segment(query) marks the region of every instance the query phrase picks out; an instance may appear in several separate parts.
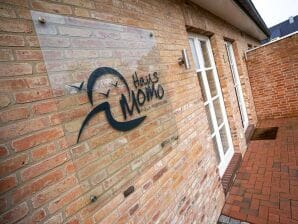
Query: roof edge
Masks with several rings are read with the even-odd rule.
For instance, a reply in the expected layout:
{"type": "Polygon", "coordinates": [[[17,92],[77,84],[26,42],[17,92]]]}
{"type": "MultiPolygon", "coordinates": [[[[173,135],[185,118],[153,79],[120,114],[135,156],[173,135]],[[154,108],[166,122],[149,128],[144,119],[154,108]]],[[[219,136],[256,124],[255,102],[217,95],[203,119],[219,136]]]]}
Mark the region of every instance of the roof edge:
{"type": "Polygon", "coordinates": [[[257,47],[250,49],[244,52],[247,53],[248,53],[255,50],[263,47],[277,42],[293,36],[298,34],[298,31],[291,33],[275,40],[268,42],[257,47]]]}
{"type": "Polygon", "coordinates": [[[251,0],[232,0],[249,16],[255,23],[264,33],[268,38],[270,35],[270,31],[266,25],[262,18],[255,7],[251,0]]]}

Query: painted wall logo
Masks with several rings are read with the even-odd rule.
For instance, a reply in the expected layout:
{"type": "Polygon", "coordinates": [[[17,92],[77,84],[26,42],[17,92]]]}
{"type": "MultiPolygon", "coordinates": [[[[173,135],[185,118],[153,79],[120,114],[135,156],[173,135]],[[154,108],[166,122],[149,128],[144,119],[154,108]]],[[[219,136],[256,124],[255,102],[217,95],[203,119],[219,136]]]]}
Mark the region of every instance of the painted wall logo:
{"type": "MultiPolygon", "coordinates": [[[[133,115],[135,110],[140,114],[140,109],[145,103],[151,101],[154,97],[161,100],[164,96],[164,90],[161,84],[158,83],[159,81],[158,73],[156,72],[149,74],[145,77],[138,77],[138,74],[135,72],[132,77],[135,90],[131,90],[125,78],[116,70],[112,68],[108,67],[100,67],[93,71],[89,77],[87,84],[87,93],[89,102],[93,107],[93,96],[94,88],[96,81],[100,78],[104,76],[109,75],[115,76],[118,81],[112,85],[116,88],[118,88],[119,81],[123,83],[128,94],[128,97],[124,94],[122,92],[119,102],[123,116],[125,121],[117,121],[112,115],[110,103],[106,101],[96,106],[88,113],[81,126],[78,135],[77,142],[79,142],[82,133],[84,129],[90,120],[97,114],[104,111],[107,121],[114,129],[121,131],[129,131],[138,126],[145,120],[146,116],[144,116],[134,119],[126,121],[128,119],[128,115],[133,115]]],[[[80,86],[71,86],[81,91],[84,84],[83,81],[80,86]]],[[[110,89],[105,93],[100,93],[108,99],[110,93],[110,89]]]]}

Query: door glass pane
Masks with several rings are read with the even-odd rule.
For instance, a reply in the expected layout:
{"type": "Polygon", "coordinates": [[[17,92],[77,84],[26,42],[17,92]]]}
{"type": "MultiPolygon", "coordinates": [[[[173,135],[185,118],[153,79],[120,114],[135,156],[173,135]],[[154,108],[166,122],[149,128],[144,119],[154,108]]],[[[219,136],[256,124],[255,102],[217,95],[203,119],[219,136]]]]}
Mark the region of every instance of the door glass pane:
{"type": "Polygon", "coordinates": [[[220,129],[219,134],[220,132],[221,141],[224,153],[224,155],[227,151],[229,147],[229,145],[226,131],[226,127],[225,125],[220,129]]]}
{"type": "Polygon", "coordinates": [[[204,102],[208,101],[207,100],[205,88],[202,77],[202,73],[200,72],[196,73],[198,74],[199,84],[200,82],[200,87],[202,94],[204,102]]]}
{"type": "Polygon", "coordinates": [[[219,98],[218,98],[214,100],[213,103],[214,108],[217,122],[218,126],[220,126],[223,122],[223,115],[221,109],[219,98]]]}
{"type": "Polygon", "coordinates": [[[210,106],[208,105],[205,106],[205,107],[208,121],[210,129],[211,129],[211,133],[214,133],[214,129],[211,118],[210,106]]]}
{"type": "Polygon", "coordinates": [[[215,135],[212,139],[214,149],[216,156],[217,162],[220,163],[220,159],[218,145],[217,144],[216,137],[215,135]]]}
{"type": "Polygon", "coordinates": [[[195,51],[194,39],[190,38],[192,39],[189,39],[190,44],[191,48],[191,50],[193,58],[195,65],[195,66],[197,70],[200,69],[199,63],[198,60],[198,56],[196,50],[195,51]]]}
{"type": "Polygon", "coordinates": [[[217,95],[217,92],[216,85],[214,77],[213,72],[212,70],[207,70],[206,73],[209,86],[211,97],[213,97],[217,95]]]}
{"type": "Polygon", "coordinates": [[[202,53],[203,53],[204,63],[205,68],[210,67],[211,67],[210,59],[208,54],[207,43],[204,41],[200,41],[201,45],[202,53]]]}

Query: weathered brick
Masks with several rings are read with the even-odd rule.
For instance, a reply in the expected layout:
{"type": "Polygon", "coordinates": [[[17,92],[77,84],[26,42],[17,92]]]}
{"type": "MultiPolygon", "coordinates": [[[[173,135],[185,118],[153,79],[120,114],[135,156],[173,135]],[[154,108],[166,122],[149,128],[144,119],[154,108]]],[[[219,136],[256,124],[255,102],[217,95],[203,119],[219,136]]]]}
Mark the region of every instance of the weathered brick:
{"type": "Polygon", "coordinates": [[[32,223],[37,223],[43,221],[45,219],[47,214],[46,213],[45,209],[42,208],[42,209],[35,211],[32,215],[27,221],[27,222],[32,223]]]}
{"type": "Polygon", "coordinates": [[[0,73],[2,77],[7,77],[14,76],[25,75],[32,74],[32,68],[31,64],[25,63],[11,63],[7,64],[1,64],[0,69],[0,73]]]}
{"type": "Polygon", "coordinates": [[[8,210],[8,203],[6,198],[2,197],[0,199],[0,210],[1,214],[8,210]]]}
{"type": "Polygon", "coordinates": [[[43,223],[48,224],[58,224],[63,223],[63,220],[62,213],[59,213],[53,216],[45,222],[43,223]]]}
{"type": "MultiPolygon", "coordinates": [[[[26,41],[29,45],[31,47],[37,47],[41,46],[39,44],[38,37],[36,36],[26,36],[26,41]]],[[[8,40],[7,42],[9,42],[8,40]]]]}
{"type": "Polygon", "coordinates": [[[31,196],[37,193],[43,189],[56,183],[61,180],[65,177],[63,170],[59,169],[57,170],[51,171],[43,176],[31,182],[27,183],[13,192],[12,197],[14,205],[15,204],[19,203],[27,197],[31,196]]]}
{"type": "Polygon", "coordinates": [[[8,155],[9,153],[8,154],[8,149],[3,145],[1,145],[0,148],[0,157],[4,157],[8,155]]]}
{"type": "Polygon", "coordinates": [[[34,89],[26,91],[16,93],[15,96],[17,104],[18,103],[24,103],[37,101],[50,98],[51,96],[52,98],[52,90],[49,88],[44,88],[40,89],[34,89]]]}
{"type": "Polygon", "coordinates": [[[6,95],[0,95],[0,107],[1,109],[7,107],[11,102],[10,98],[6,95]]]}
{"type": "Polygon", "coordinates": [[[49,144],[39,147],[36,149],[35,149],[31,152],[31,156],[34,161],[36,161],[44,158],[47,157],[52,154],[56,151],[56,147],[54,143],[49,143],[49,144]]]}
{"type": "Polygon", "coordinates": [[[0,61],[10,61],[14,59],[12,52],[12,50],[10,49],[0,49],[0,61]]]}
{"type": "Polygon", "coordinates": [[[54,199],[59,196],[63,193],[71,189],[77,182],[76,178],[73,176],[66,178],[62,181],[57,184],[52,186],[46,190],[41,192],[37,194],[32,198],[32,202],[34,207],[35,208],[39,207],[49,201],[54,199]]]}
{"type": "Polygon", "coordinates": [[[13,123],[11,124],[0,128],[0,140],[4,140],[5,141],[9,139],[15,138],[29,133],[43,129],[49,126],[50,123],[48,118],[46,117],[42,117],[40,118],[29,120],[28,119],[17,123],[13,123]]]}
{"type": "Polygon", "coordinates": [[[13,19],[2,19],[4,18],[0,19],[0,31],[12,32],[19,33],[28,33],[32,32],[32,24],[29,22],[25,20],[13,19]]]}
{"type": "Polygon", "coordinates": [[[26,202],[23,203],[13,208],[0,216],[0,223],[14,223],[23,218],[29,211],[29,210],[28,206],[26,202]]]}
{"type": "Polygon", "coordinates": [[[10,91],[8,90],[13,90],[15,91],[19,89],[23,89],[27,88],[27,85],[25,80],[23,79],[4,79],[0,81],[0,88],[3,90],[10,91]]]}
{"type": "Polygon", "coordinates": [[[52,124],[58,124],[66,122],[71,121],[77,118],[82,117],[87,114],[89,108],[87,107],[79,107],[71,110],[59,112],[55,114],[54,114],[50,117],[52,124]]]}
{"type": "Polygon", "coordinates": [[[24,181],[31,179],[34,177],[38,176],[58,166],[63,164],[64,163],[69,159],[67,154],[66,152],[62,152],[62,153],[56,155],[43,161],[33,165],[21,171],[21,179],[24,181]]]}
{"type": "Polygon", "coordinates": [[[19,156],[11,157],[8,159],[1,162],[0,167],[0,176],[8,175],[13,172],[27,165],[29,160],[28,156],[26,155],[17,155],[19,156]]]}
{"type": "Polygon", "coordinates": [[[28,61],[37,60],[42,60],[43,58],[42,52],[39,50],[17,50],[15,51],[16,57],[16,59],[19,60],[30,60],[28,61]]]}
{"type": "Polygon", "coordinates": [[[6,177],[0,180],[0,194],[4,193],[9,190],[16,186],[17,184],[17,180],[15,175],[11,175],[6,177]]]}
{"type": "Polygon", "coordinates": [[[92,8],[90,9],[94,8],[93,2],[89,0],[65,0],[63,1],[67,4],[69,4],[85,8],[92,8]]]}
{"type": "Polygon", "coordinates": [[[8,47],[9,46],[24,46],[25,44],[24,37],[20,35],[12,35],[4,34],[0,34],[0,46],[8,47]]]}
{"type": "Polygon", "coordinates": [[[1,7],[0,5],[0,15],[3,17],[12,18],[16,18],[16,14],[12,7],[10,7],[2,5],[1,7]]]}
{"type": "Polygon", "coordinates": [[[86,9],[80,8],[76,8],[75,7],[74,12],[76,16],[85,17],[89,17],[89,11],[86,9]]]}
{"type": "Polygon", "coordinates": [[[29,113],[30,113],[28,108],[24,107],[18,107],[20,108],[16,108],[7,110],[1,112],[0,117],[0,121],[4,123],[11,121],[14,121],[27,118],[29,117],[29,113]]]}
{"type": "Polygon", "coordinates": [[[70,6],[56,4],[43,1],[35,0],[31,2],[33,9],[40,10],[38,11],[43,11],[51,13],[64,14],[72,14],[72,11],[70,6]]]}
{"type": "Polygon", "coordinates": [[[57,199],[50,203],[48,208],[50,213],[54,213],[62,207],[66,205],[74,199],[81,195],[82,191],[80,186],[78,186],[71,190],[61,197],[57,198],[57,199]]]}
{"type": "Polygon", "coordinates": [[[28,0],[18,1],[20,0],[3,0],[0,2],[14,5],[16,5],[24,7],[28,7],[29,3],[28,4],[28,0]]]}

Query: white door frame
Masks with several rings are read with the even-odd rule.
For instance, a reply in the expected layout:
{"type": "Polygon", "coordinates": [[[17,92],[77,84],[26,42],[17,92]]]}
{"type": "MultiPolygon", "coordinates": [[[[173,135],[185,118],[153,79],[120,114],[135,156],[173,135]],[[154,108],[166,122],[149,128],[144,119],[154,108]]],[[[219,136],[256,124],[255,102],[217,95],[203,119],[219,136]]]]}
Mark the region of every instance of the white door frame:
{"type": "MultiPolygon", "coordinates": [[[[195,34],[189,34],[189,39],[192,39],[194,42],[195,51],[198,58],[196,59],[194,54],[193,56],[194,60],[198,60],[195,62],[200,66],[196,70],[197,74],[202,76],[203,86],[200,88],[206,88],[207,91],[205,91],[207,100],[204,103],[204,107],[208,106],[210,112],[211,122],[213,127],[213,131],[211,134],[211,139],[215,138],[217,145],[220,161],[218,167],[219,171],[219,175],[222,177],[234,153],[234,150],[230,130],[229,124],[227,118],[225,107],[219,80],[214,58],[212,53],[210,41],[208,37],[203,36],[195,34]],[[213,72],[213,78],[216,86],[217,94],[212,97],[210,91],[209,85],[208,83],[206,71],[210,70],[213,72]],[[198,41],[202,41],[206,43],[208,55],[210,60],[210,67],[204,67],[204,61],[200,42],[198,41]],[[214,107],[213,102],[218,99],[219,100],[221,112],[222,113],[223,121],[221,124],[218,124],[214,107]],[[220,129],[225,128],[228,144],[228,148],[225,153],[223,147],[220,135],[220,129]]],[[[212,127],[210,128],[212,132],[212,127]]],[[[201,90],[204,91],[204,89],[201,90]]],[[[205,112],[208,113],[208,111],[205,112]]]]}
{"type": "Polygon", "coordinates": [[[233,47],[231,42],[225,41],[226,51],[227,49],[228,58],[232,75],[233,80],[239,108],[241,118],[244,131],[247,129],[249,123],[248,116],[244,99],[243,94],[242,88],[239,75],[235,58],[234,53],[233,47]]]}

